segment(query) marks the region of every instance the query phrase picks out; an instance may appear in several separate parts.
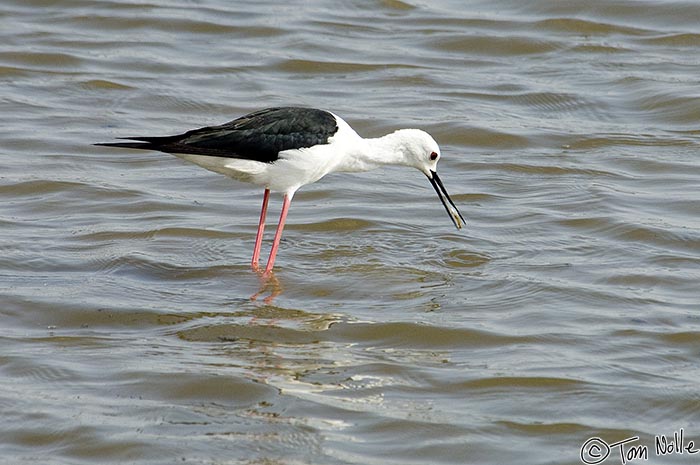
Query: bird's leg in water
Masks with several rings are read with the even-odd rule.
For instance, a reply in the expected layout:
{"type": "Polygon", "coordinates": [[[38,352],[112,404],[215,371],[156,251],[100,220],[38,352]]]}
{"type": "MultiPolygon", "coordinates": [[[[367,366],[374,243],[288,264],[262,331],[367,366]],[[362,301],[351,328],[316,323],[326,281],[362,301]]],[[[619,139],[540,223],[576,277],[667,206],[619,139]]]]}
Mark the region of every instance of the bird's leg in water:
{"type": "Polygon", "coordinates": [[[267,265],[265,270],[265,274],[268,274],[272,271],[279,246],[286,219],[293,195],[294,194],[287,193],[284,197],[283,204],[278,225],[271,250],[267,265]]]}
{"type": "Polygon", "coordinates": [[[249,298],[253,301],[256,301],[263,293],[270,292],[270,295],[264,298],[263,301],[266,304],[271,304],[275,297],[276,297],[282,293],[283,289],[279,281],[272,272],[267,272],[263,273],[259,272],[258,274],[261,280],[261,286],[258,292],[254,294],[249,298]]]}
{"type": "Polygon", "coordinates": [[[257,232],[253,255],[251,265],[254,271],[258,271],[259,265],[259,258],[262,244],[264,228],[265,228],[265,221],[270,193],[270,189],[266,188],[264,194],[260,218],[259,224],[257,232]]]}

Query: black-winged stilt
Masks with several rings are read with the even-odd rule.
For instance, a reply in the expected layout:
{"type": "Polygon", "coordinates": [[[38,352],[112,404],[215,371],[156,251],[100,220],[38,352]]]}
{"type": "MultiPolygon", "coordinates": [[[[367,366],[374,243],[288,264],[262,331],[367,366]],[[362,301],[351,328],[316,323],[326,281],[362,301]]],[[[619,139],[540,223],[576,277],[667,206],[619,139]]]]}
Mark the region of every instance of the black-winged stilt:
{"type": "Polygon", "coordinates": [[[264,274],[269,274],[273,267],[292,197],[300,187],[315,182],[330,172],[360,172],[388,165],[401,165],[416,168],[428,177],[455,226],[460,229],[465,221],[448,194],[435,169],[440,158],[440,148],[434,139],[426,132],[416,129],[402,129],[379,138],[363,139],[342,119],[333,113],[319,109],[296,107],[280,107],[257,111],[221,125],[196,129],[178,135],[161,137],[128,137],[123,139],[139,141],[95,144],[105,146],[163,151],[172,154],[210,170],[238,180],[252,183],[265,188],[251,266],[257,272],[270,190],[282,192],[284,196],[279,222],[264,274]]]}

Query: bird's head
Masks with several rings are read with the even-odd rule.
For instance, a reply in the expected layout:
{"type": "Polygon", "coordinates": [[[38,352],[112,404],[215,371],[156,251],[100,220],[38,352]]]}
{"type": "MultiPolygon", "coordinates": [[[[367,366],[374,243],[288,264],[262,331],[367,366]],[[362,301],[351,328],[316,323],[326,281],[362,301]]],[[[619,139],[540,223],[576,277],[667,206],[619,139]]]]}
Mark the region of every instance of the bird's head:
{"type": "Polygon", "coordinates": [[[392,134],[400,141],[399,150],[403,159],[403,164],[416,168],[426,175],[433,186],[452,221],[458,229],[461,229],[465,222],[463,217],[451,199],[440,179],[437,173],[437,164],[441,156],[440,148],[432,136],[426,132],[418,129],[402,129],[392,134]]]}
{"type": "Polygon", "coordinates": [[[431,135],[424,131],[417,129],[402,129],[391,134],[401,142],[398,144],[398,150],[403,158],[403,164],[413,167],[419,170],[429,177],[431,171],[436,171],[438,162],[440,158],[440,149],[437,143],[431,135]]]}

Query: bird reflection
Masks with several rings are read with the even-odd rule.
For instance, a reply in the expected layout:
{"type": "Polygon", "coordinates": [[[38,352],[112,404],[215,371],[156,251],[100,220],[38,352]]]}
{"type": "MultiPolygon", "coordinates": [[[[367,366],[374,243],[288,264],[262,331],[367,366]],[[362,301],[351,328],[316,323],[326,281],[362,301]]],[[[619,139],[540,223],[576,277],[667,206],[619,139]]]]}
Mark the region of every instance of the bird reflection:
{"type": "Polygon", "coordinates": [[[260,287],[258,291],[250,297],[250,300],[257,301],[260,296],[268,292],[271,293],[261,301],[266,304],[271,304],[275,298],[283,292],[283,288],[279,280],[275,275],[273,271],[266,271],[256,270],[260,283],[260,287]]]}

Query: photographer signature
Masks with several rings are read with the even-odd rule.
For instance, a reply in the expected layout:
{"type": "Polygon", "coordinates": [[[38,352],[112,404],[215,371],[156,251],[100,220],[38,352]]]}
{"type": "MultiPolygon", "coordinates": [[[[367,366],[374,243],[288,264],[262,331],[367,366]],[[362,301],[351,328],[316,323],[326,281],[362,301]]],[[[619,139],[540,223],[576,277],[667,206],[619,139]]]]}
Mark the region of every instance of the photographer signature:
{"type": "MultiPolygon", "coordinates": [[[[638,444],[639,436],[634,436],[610,444],[598,437],[591,437],[583,444],[580,450],[580,459],[583,464],[588,465],[600,464],[608,458],[613,450],[617,450],[622,465],[635,460],[649,461],[649,446],[638,444]]],[[[696,447],[694,440],[686,441],[682,427],[671,436],[656,435],[654,442],[654,452],[657,457],[675,454],[695,454],[700,452],[696,447]]]]}

